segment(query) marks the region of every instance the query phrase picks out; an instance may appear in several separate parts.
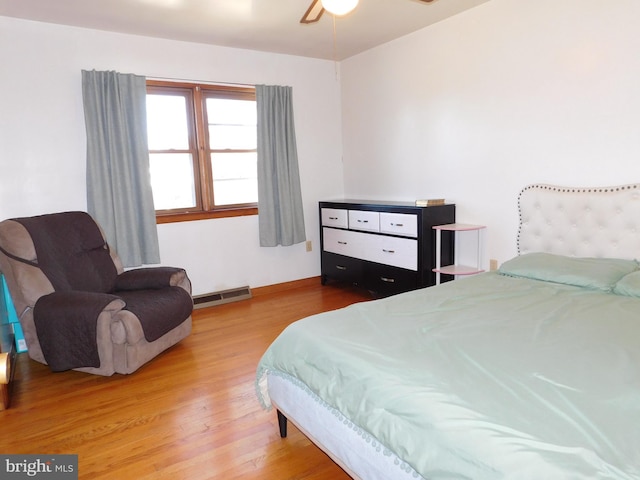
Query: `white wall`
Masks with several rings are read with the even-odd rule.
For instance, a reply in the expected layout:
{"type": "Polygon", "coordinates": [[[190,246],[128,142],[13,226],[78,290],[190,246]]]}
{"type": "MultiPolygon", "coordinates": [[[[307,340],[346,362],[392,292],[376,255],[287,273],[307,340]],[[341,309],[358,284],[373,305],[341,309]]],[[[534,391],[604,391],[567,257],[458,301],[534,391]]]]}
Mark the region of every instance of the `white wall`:
{"type": "Polygon", "coordinates": [[[485,261],[492,257],[502,262],[516,254],[517,196],[522,187],[533,182],[578,186],[597,186],[640,182],[640,3],[636,0],[492,0],[473,9],[398,40],[341,62],[345,184],[346,196],[413,201],[417,198],[443,197],[456,203],[458,222],[488,224],[485,261]]]}
{"type": "Polygon", "coordinates": [[[319,241],[317,200],[339,196],[343,191],[342,179],[339,84],[336,80],[334,62],[110,33],[0,17],[0,212],[0,219],[75,209],[86,210],[85,181],[85,137],[81,85],[81,69],[112,70],[154,77],[249,84],[292,85],[307,237],[313,242],[314,251],[307,253],[303,244],[291,247],[259,248],[257,216],[162,225],[158,226],[162,264],[186,267],[196,294],[247,285],[256,287],[319,275],[319,241]]]}
{"type": "Polygon", "coordinates": [[[469,11],[340,63],[340,83],[336,82],[333,62],[109,33],[0,17],[0,218],[86,208],[84,181],[85,136],[81,92],[81,69],[115,70],[150,76],[205,81],[293,85],[307,235],[314,243],[314,252],[306,253],[303,246],[267,249],[259,248],[256,216],[163,225],[159,225],[162,263],[186,267],[192,279],[196,294],[244,285],[255,287],[319,275],[317,200],[341,196],[411,201],[417,198],[443,197],[457,204],[458,221],[488,224],[486,257],[504,261],[516,254],[517,194],[525,184],[541,182],[581,186],[640,182],[640,70],[640,3],[636,0],[492,0],[469,11]]]}

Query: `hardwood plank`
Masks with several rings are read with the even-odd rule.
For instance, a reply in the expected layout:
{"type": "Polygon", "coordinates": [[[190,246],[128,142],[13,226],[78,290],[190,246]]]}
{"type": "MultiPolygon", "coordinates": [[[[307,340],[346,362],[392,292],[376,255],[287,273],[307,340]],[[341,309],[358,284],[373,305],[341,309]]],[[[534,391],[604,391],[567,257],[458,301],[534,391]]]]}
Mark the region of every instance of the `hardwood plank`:
{"type": "Polygon", "coordinates": [[[101,377],[73,371],[53,373],[45,366],[30,360],[26,354],[18,355],[11,408],[1,412],[0,452],[20,454],[55,454],[74,453],[79,455],[79,478],[84,479],[184,479],[337,480],[350,478],[291,424],[287,439],[280,439],[275,412],[262,411],[255,393],[255,371],[260,357],[271,342],[289,323],[310,315],[371,299],[366,292],[352,288],[305,281],[297,287],[288,284],[286,289],[269,289],[251,299],[194,311],[192,335],[133,374],[101,377]]]}

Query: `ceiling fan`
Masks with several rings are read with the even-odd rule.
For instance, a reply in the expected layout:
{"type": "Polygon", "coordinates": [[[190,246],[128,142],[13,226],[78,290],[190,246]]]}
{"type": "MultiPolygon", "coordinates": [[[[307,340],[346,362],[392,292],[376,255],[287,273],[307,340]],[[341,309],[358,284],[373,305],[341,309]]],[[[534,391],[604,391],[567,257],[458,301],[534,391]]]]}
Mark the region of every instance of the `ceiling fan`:
{"type": "MultiPolygon", "coordinates": [[[[325,10],[335,15],[339,16],[344,15],[352,11],[358,5],[358,0],[313,0],[300,21],[300,23],[307,24],[314,23],[320,20],[325,10]]],[[[427,3],[434,1],[432,0],[418,0],[427,3]]]]}

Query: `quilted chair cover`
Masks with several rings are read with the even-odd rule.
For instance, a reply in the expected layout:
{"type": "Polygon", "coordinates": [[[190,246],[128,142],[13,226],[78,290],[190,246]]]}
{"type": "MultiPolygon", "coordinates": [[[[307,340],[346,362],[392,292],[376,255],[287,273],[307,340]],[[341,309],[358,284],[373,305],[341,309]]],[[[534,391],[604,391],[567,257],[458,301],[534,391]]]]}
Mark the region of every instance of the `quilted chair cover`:
{"type": "Polygon", "coordinates": [[[84,212],[64,212],[33,217],[17,218],[0,222],[0,270],[4,274],[24,333],[29,355],[33,360],[49,365],[53,371],[74,370],[108,376],[114,373],[129,374],[190,334],[192,308],[191,283],[184,269],[169,267],[143,268],[125,271],[116,252],[109,248],[102,231],[90,215],[84,212]]]}

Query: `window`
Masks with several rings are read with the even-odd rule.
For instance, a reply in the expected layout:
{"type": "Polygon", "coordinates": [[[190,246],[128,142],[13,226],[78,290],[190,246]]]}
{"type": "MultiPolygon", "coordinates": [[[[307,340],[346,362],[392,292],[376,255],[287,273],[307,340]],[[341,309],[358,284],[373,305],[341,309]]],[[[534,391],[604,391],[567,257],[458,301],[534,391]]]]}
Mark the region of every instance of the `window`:
{"type": "Polygon", "coordinates": [[[257,214],[257,117],[254,88],[167,82],[148,80],[147,85],[147,117],[151,180],[158,223],[230,216],[257,214]]]}

